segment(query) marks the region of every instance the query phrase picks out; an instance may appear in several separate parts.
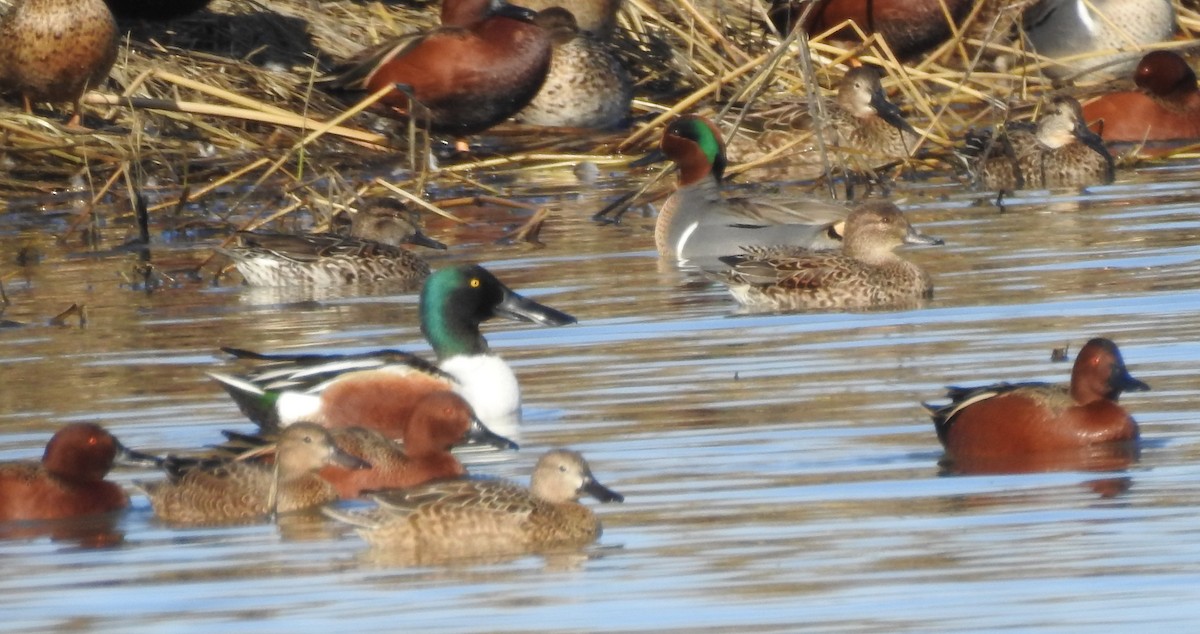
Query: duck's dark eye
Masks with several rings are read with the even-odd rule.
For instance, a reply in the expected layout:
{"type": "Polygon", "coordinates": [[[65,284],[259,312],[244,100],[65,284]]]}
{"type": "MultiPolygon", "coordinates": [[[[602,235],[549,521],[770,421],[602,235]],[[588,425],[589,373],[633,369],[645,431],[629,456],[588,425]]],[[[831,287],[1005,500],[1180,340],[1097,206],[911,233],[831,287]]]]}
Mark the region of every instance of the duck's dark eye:
{"type": "Polygon", "coordinates": [[[313,441],[313,437],[311,436],[305,436],[303,440],[307,444],[311,444],[313,441]]]}
{"type": "Polygon", "coordinates": [[[560,465],[559,469],[561,473],[562,472],[567,472],[567,468],[566,465],[560,465]]]}

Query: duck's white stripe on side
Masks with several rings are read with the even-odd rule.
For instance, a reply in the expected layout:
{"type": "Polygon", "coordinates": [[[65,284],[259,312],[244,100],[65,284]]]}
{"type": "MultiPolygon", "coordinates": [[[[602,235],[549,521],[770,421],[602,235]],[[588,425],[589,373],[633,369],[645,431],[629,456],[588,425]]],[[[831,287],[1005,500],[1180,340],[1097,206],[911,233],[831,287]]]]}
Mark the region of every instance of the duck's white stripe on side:
{"type": "Polygon", "coordinates": [[[676,258],[679,260],[685,260],[683,253],[685,245],[690,236],[699,227],[699,221],[696,221],[687,226],[684,230],[676,244],[676,258]]]}

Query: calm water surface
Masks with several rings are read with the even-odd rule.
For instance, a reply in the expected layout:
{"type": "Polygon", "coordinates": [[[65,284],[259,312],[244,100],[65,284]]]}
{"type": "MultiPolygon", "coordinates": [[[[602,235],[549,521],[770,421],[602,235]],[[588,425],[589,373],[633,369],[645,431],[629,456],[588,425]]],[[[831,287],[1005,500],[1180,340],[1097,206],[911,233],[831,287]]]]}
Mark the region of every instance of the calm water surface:
{"type": "MultiPolygon", "coordinates": [[[[112,632],[474,630],[661,628],[908,632],[1008,629],[1067,631],[1191,626],[1200,616],[1200,480],[1196,361],[1200,356],[1200,167],[1175,164],[1123,172],[1117,184],[1068,195],[1027,194],[997,206],[947,184],[905,185],[898,192],[915,223],[948,244],[908,252],[934,276],[938,296],[921,310],[848,314],[742,315],[724,291],[697,272],[661,265],[652,251],[651,217],[630,217],[618,227],[595,227],[588,217],[603,204],[600,196],[547,195],[555,214],[542,234],[547,248],[497,247],[479,237],[438,262],[483,261],[511,286],[580,318],[576,326],[547,330],[509,322],[490,325],[489,342],[515,366],[526,392],[521,452],[472,462],[474,473],[525,479],[538,454],[560,444],[583,450],[599,479],[627,496],[625,504],[599,507],[606,534],[587,551],[444,567],[403,568],[371,552],[354,533],[319,519],[295,519],[285,524],[180,530],[156,522],[143,495],[133,494],[133,509],[106,528],[113,546],[93,549],[68,538],[11,535],[0,542],[0,630],[112,632]],[[1118,342],[1133,373],[1154,388],[1122,399],[1143,426],[1141,456],[1101,472],[1077,470],[1011,475],[943,476],[938,443],[920,401],[938,399],[944,385],[1010,380],[1064,380],[1071,366],[1049,361],[1051,349],[1069,344],[1071,358],[1086,339],[1102,334],[1118,342]]],[[[344,351],[399,347],[425,353],[412,294],[327,292],[316,298],[190,282],[149,294],[130,288],[128,254],[83,255],[76,236],[61,245],[44,236],[65,233],[69,218],[53,212],[0,215],[0,274],[12,304],[4,317],[31,325],[0,331],[0,460],[35,457],[52,431],[68,421],[99,420],[130,447],[165,452],[218,442],[220,429],[253,429],[204,371],[236,371],[217,346],[344,351]],[[88,306],[85,329],[47,326],[46,320],[73,302],[88,306]],[[39,265],[18,267],[13,254],[32,243],[44,254],[39,265]]],[[[208,254],[188,243],[155,245],[154,261],[166,270],[196,263],[208,254]]],[[[453,244],[473,238],[445,224],[429,232],[453,244]]],[[[122,470],[113,477],[128,484],[155,474],[122,470]]],[[[120,243],[125,227],[104,228],[105,246],[120,243]]],[[[510,222],[476,214],[479,225],[510,222]]]]}

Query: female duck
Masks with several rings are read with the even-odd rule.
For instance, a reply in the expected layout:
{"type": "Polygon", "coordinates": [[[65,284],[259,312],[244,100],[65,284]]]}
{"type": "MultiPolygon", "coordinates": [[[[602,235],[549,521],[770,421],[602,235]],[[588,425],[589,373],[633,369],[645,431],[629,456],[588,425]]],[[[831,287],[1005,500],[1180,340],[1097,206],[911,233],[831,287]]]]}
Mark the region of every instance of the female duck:
{"type": "Polygon", "coordinates": [[[386,430],[397,420],[408,420],[414,403],[423,395],[435,391],[452,390],[463,396],[486,427],[510,439],[519,433],[521,395],[515,374],[503,359],[491,352],[479,329],[481,323],[496,316],[554,326],[575,323],[574,317],[516,294],[485,269],[476,265],[462,265],[437,271],[426,280],[420,299],[421,329],[439,359],[436,366],[416,356],[392,350],[353,355],[265,355],[233,349],[226,350],[239,357],[268,361],[260,370],[240,378],[213,374],[249,418],[268,427],[304,420],[319,420],[330,426],[358,425],[386,430]]]}
{"type": "Polygon", "coordinates": [[[832,135],[831,142],[839,147],[852,153],[850,163],[862,163],[864,156],[867,165],[872,168],[911,157],[921,136],[906,120],[897,106],[889,101],[882,87],[880,73],[872,67],[859,67],[850,70],[840,82],[836,102],[829,105],[828,122],[832,135]]]}
{"type": "Polygon", "coordinates": [[[717,275],[739,302],[749,309],[767,311],[790,311],[816,309],[854,309],[911,305],[932,296],[933,288],[928,274],[918,266],[897,256],[893,250],[903,244],[942,244],[941,240],[923,235],[915,230],[894,204],[887,202],[866,203],[852,212],[846,222],[844,244],[841,251],[814,251],[790,248],[764,248],[746,249],[746,254],[721,258],[731,269],[717,275]]]}
{"type": "Polygon", "coordinates": [[[411,116],[434,131],[464,135],[480,132],[512,116],[532,100],[544,81],[551,62],[551,44],[547,33],[534,23],[535,12],[500,0],[443,0],[440,28],[408,36],[365,51],[322,82],[332,90],[373,93],[387,86],[399,87],[382,98],[382,103],[405,117],[411,116]]]}
{"type": "Polygon", "coordinates": [[[1073,367],[1069,386],[1040,383],[1003,383],[977,388],[949,387],[948,392],[951,403],[944,406],[924,405],[930,410],[939,439],[951,457],[961,459],[1075,450],[1101,443],[1129,441],[1138,438],[1138,429],[1134,420],[1117,402],[1123,391],[1148,391],[1150,386],[1130,376],[1116,345],[1108,339],[1094,338],[1081,349],[1073,367]]]}

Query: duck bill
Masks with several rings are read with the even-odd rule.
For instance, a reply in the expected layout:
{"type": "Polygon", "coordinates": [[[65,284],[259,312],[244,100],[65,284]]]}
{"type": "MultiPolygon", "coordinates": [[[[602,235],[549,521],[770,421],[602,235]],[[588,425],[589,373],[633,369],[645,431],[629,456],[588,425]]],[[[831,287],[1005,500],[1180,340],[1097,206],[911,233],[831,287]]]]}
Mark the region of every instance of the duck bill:
{"type": "Polygon", "coordinates": [[[603,503],[616,502],[624,502],[624,496],[604,486],[593,478],[589,478],[582,488],[583,491],[603,503]]]}
{"type": "Polygon", "coordinates": [[[577,319],[570,315],[528,299],[506,288],[504,292],[504,297],[500,304],[495,308],[495,315],[518,321],[527,321],[546,326],[559,326],[576,323],[577,319]]]}
{"type": "Polygon", "coordinates": [[[424,234],[419,231],[415,231],[407,240],[410,244],[438,250],[447,250],[447,245],[424,234]]]}
{"type": "Polygon", "coordinates": [[[519,450],[519,445],[511,440],[493,432],[488,428],[477,418],[473,418],[466,436],[466,440],[468,444],[490,445],[499,449],[504,449],[519,450]]]}
{"type": "Polygon", "coordinates": [[[163,458],[129,449],[118,442],[117,445],[117,453],[114,462],[123,466],[129,467],[150,468],[161,468],[164,462],[163,458]]]}
{"type": "Polygon", "coordinates": [[[530,9],[502,1],[494,10],[492,15],[500,17],[504,17],[524,22],[534,23],[537,13],[530,9]]]}
{"type": "Polygon", "coordinates": [[[340,448],[335,447],[332,452],[329,459],[329,463],[351,470],[358,470],[369,469],[373,466],[368,462],[358,457],[348,453],[340,448]]]}
{"type": "Polygon", "coordinates": [[[1151,391],[1150,385],[1131,376],[1127,370],[1122,369],[1120,376],[1117,376],[1113,382],[1115,389],[1118,394],[1122,392],[1136,392],[1151,391]]]}
{"type": "Polygon", "coordinates": [[[942,239],[930,236],[919,232],[914,228],[910,227],[909,231],[905,236],[904,243],[910,245],[945,245],[942,239]]]}
{"type": "Polygon", "coordinates": [[[914,134],[919,134],[906,120],[899,108],[888,100],[885,93],[880,89],[872,93],[870,104],[874,109],[879,117],[891,126],[901,130],[910,132],[914,134]]]}
{"type": "Polygon", "coordinates": [[[633,161],[627,165],[632,168],[642,167],[663,162],[668,160],[666,153],[660,148],[656,148],[640,158],[633,161]]]}

